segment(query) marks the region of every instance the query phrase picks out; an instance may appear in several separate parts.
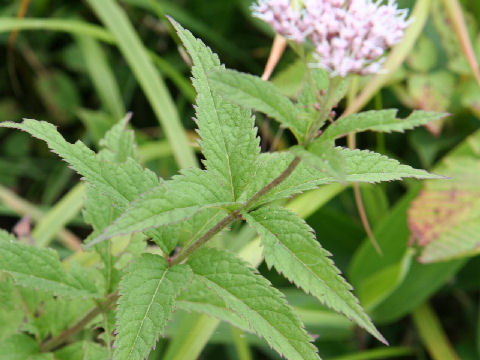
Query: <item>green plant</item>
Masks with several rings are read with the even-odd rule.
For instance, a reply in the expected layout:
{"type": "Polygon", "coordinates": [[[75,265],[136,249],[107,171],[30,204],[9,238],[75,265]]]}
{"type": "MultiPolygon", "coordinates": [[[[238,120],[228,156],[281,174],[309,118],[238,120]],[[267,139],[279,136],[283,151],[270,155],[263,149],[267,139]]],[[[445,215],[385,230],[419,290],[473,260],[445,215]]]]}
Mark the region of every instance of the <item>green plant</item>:
{"type": "Polygon", "coordinates": [[[278,290],[248,264],[235,255],[221,239],[222,235],[229,237],[229,227],[244,221],[260,236],[266,262],[289,280],[321,302],[354,321],[381,341],[385,341],[360,305],[329,256],[316,240],[313,231],[300,217],[283,206],[285,200],[300,193],[333,183],[390,181],[404,178],[433,179],[441,177],[400,164],[397,160],[369,151],[335,147],[335,140],[351,132],[368,131],[399,132],[443,118],[446,114],[418,111],[405,119],[397,119],[395,110],[370,111],[341,118],[326,127],[332,109],[344,95],[347,83],[336,78],[329,78],[324,70],[313,70],[296,104],[286,97],[272,84],[254,76],[224,69],[215,54],[189,32],[172,22],[192,60],[193,83],[197,92],[196,117],[205,170],[186,168],[169,180],[159,179],[156,174],[140,165],[132,132],[128,128],[128,116],[110,129],[100,142],[101,150],[96,154],[81,142],[67,143],[51,124],[30,119],[20,123],[1,123],[0,126],[23,130],[42,140],[84,178],[87,192],[83,216],[95,231],[85,240],[89,253],[99,255],[98,266],[86,268],[72,261],[65,269],[54,250],[36,247],[17,241],[11,234],[0,233],[0,269],[5,273],[2,284],[10,301],[26,301],[26,310],[35,306],[28,301],[43,301],[46,307],[60,307],[79,321],[50,338],[44,337],[48,332],[34,334],[39,343],[24,334],[13,335],[6,346],[15,351],[51,353],[64,358],[79,351],[104,358],[127,359],[144,359],[164,331],[175,308],[211,315],[264,338],[271,347],[288,359],[316,359],[318,355],[298,316],[278,290]],[[299,144],[283,152],[260,153],[259,140],[250,108],[264,113],[275,119],[295,136],[299,144]],[[93,320],[103,328],[102,338],[104,347],[83,338],[63,346],[93,320]],[[146,249],[147,238],[157,245],[146,249]],[[29,297],[34,289],[41,295],[29,297]],[[319,128],[326,128],[319,137],[319,128]]]}

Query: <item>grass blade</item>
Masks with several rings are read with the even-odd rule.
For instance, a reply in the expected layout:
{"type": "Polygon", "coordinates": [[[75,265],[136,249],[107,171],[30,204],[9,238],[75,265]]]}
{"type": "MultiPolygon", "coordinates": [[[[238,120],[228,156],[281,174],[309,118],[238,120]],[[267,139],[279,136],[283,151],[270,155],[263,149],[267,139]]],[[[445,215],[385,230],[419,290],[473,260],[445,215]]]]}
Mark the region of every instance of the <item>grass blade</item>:
{"type": "Polygon", "coordinates": [[[447,337],[437,316],[429,304],[425,302],[425,304],[416,309],[413,313],[413,319],[422,340],[433,360],[461,360],[455,352],[447,337]]]}
{"type": "Polygon", "coordinates": [[[78,36],[77,42],[82,53],[86,67],[97,93],[105,109],[115,118],[115,122],[122,118],[126,113],[118,84],[112,71],[108,63],[108,61],[102,48],[92,37],[78,36]]]}
{"type": "Polygon", "coordinates": [[[116,40],[120,50],[131,68],[151,105],[171,145],[175,157],[180,167],[197,167],[198,163],[181,124],[177,110],[165,84],[156,70],[147,52],[138,36],[128,18],[119,5],[113,0],[105,0],[101,1],[87,0],[88,3],[97,15],[114,36],[116,40]]]}

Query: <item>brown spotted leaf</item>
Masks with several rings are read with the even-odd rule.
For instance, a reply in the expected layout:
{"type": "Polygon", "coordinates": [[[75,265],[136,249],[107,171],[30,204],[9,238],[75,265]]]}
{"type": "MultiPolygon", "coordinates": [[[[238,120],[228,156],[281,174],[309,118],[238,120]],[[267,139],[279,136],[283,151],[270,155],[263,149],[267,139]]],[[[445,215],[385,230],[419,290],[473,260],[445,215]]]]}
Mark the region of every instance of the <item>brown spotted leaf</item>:
{"type": "Polygon", "coordinates": [[[409,211],[409,225],[413,238],[422,249],[419,261],[427,263],[449,260],[449,259],[475,255],[480,252],[480,158],[468,157],[455,157],[446,161],[439,172],[450,177],[450,180],[427,181],[424,189],[413,203],[409,211]]]}

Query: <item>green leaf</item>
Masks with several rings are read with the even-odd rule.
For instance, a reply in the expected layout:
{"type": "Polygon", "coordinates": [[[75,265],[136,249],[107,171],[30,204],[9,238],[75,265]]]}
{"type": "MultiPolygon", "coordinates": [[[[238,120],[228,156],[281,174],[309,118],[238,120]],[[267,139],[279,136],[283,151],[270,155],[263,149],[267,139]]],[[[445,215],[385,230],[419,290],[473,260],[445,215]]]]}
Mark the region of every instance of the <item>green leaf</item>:
{"type": "MultiPolygon", "coordinates": [[[[382,181],[388,181],[399,180],[403,178],[432,179],[442,179],[443,177],[428,173],[424,170],[415,169],[409,166],[400,164],[397,160],[366,150],[353,150],[341,148],[337,148],[345,161],[346,182],[361,182],[374,183],[382,181]]],[[[263,204],[277,200],[287,198],[305,191],[317,188],[320,185],[327,184],[337,181],[333,177],[308,165],[303,160],[295,171],[284,181],[261,198],[255,205],[263,204]]],[[[293,154],[283,153],[262,153],[257,161],[257,169],[251,182],[239,201],[247,199],[278,176],[286,168],[293,158],[293,154]]]]}
{"type": "Polygon", "coordinates": [[[15,236],[2,229],[0,229],[0,241],[16,241],[15,236]]]}
{"type": "Polygon", "coordinates": [[[278,121],[283,125],[291,130],[300,141],[306,133],[306,123],[299,118],[299,113],[296,107],[286,96],[282,95],[276,86],[269,82],[263,80],[259,77],[228,69],[213,72],[208,75],[209,81],[214,89],[224,98],[231,102],[247,108],[262,112],[278,121]]]}
{"type": "Polygon", "coordinates": [[[228,190],[230,194],[230,201],[235,201],[239,196],[249,181],[254,171],[254,163],[260,150],[259,145],[259,140],[256,136],[257,131],[254,125],[254,121],[250,111],[224,101],[210,86],[207,76],[213,71],[223,69],[217,56],[205,45],[177,23],[171,20],[179,36],[191,57],[193,62],[192,72],[193,76],[193,84],[197,91],[196,121],[199,128],[198,132],[201,138],[200,144],[206,159],[205,164],[208,170],[218,173],[220,185],[228,190]]]}
{"type": "Polygon", "coordinates": [[[7,278],[0,281],[0,340],[12,335],[18,330],[25,318],[24,309],[22,309],[20,305],[21,301],[16,290],[12,280],[7,278]]]}
{"type": "Polygon", "coordinates": [[[33,338],[27,335],[23,334],[16,334],[0,342],[0,360],[27,360],[31,358],[35,355],[39,353],[39,347],[33,338]]]}
{"type": "Polygon", "coordinates": [[[432,121],[439,120],[449,115],[444,113],[421,111],[414,111],[410,116],[405,119],[396,118],[397,110],[393,109],[377,111],[373,110],[347,116],[338,120],[326,129],[324,133],[317,141],[321,142],[333,140],[346,135],[351,132],[373,131],[386,132],[403,132],[418,126],[424,125],[432,121]]]}
{"type": "MultiPolygon", "coordinates": [[[[97,304],[92,300],[87,300],[83,298],[75,298],[55,297],[50,295],[44,297],[33,309],[33,311],[26,314],[28,320],[28,332],[34,334],[37,339],[41,340],[45,340],[56,336],[66,329],[75,325],[83,316],[94,308],[97,304]]],[[[22,296],[19,300],[28,296],[28,293],[22,291],[22,296]]],[[[25,313],[25,308],[22,309],[25,313]]]]}
{"type": "Polygon", "coordinates": [[[196,312],[202,314],[207,314],[229,323],[240,329],[248,331],[251,329],[247,320],[229,309],[223,299],[217,296],[212,296],[212,292],[206,287],[204,283],[196,278],[195,277],[192,283],[179,297],[176,304],[178,309],[190,312],[196,312]]]}
{"type": "Polygon", "coordinates": [[[312,143],[308,150],[300,146],[295,146],[289,149],[291,152],[300,157],[306,162],[308,166],[311,166],[324,173],[332,177],[339,182],[344,182],[346,177],[345,170],[345,161],[339,147],[331,146],[325,143],[319,144],[312,143]]]}
{"type": "Polygon", "coordinates": [[[263,207],[255,211],[243,215],[247,222],[251,226],[260,234],[264,250],[265,259],[268,266],[275,268],[288,279],[303,289],[306,293],[310,293],[323,303],[338,312],[342,313],[368,331],[382,342],[386,342],[382,335],[377,330],[351,291],[352,287],[340,276],[340,272],[329,257],[330,255],[316,240],[312,229],[307,225],[305,221],[292,212],[279,207],[263,207]]]}
{"type": "Polygon", "coordinates": [[[356,182],[360,182],[375,183],[385,181],[401,180],[403,178],[430,179],[445,179],[445,177],[431,174],[424,170],[412,168],[386,156],[367,150],[359,150],[341,149],[341,152],[345,159],[347,177],[347,181],[356,182]]]}
{"type": "Polygon", "coordinates": [[[209,248],[202,248],[193,255],[187,262],[193,270],[195,282],[203,283],[205,290],[210,290],[214,297],[218,296],[224,301],[227,308],[248,322],[252,331],[261,336],[280,354],[289,359],[319,359],[315,347],[310,343],[311,339],[305,331],[302,324],[285,300],[282,294],[277,290],[264,278],[256,273],[244,262],[227,252],[209,248]]]}
{"type": "Polygon", "coordinates": [[[222,220],[225,216],[225,210],[214,208],[206,208],[201,210],[190,218],[179,223],[163,226],[155,230],[156,236],[152,239],[162,250],[164,254],[170,254],[177,245],[187,246],[192,243],[203,235],[218,222],[222,220]]]}
{"type": "Polygon", "coordinates": [[[120,298],[118,303],[117,320],[117,333],[114,356],[115,360],[142,360],[146,358],[160,335],[164,330],[175,306],[175,300],[184,287],[191,281],[192,273],[188,265],[177,265],[169,268],[167,261],[161,256],[150,254],[144,254],[131,265],[128,272],[122,279],[120,283],[120,298]]]}
{"type": "Polygon", "coordinates": [[[99,145],[104,148],[99,152],[99,156],[102,160],[119,163],[125,162],[129,158],[138,160],[136,152],[136,148],[134,131],[126,128],[131,117],[131,114],[128,114],[116,124],[105,134],[104,138],[100,140],[99,145]]]}
{"type": "Polygon", "coordinates": [[[96,343],[89,341],[83,341],[81,342],[76,342],[61,349],[55,352],[55,359],[60,360],[104,360],[109,358],[109,352],[107,348],[103,347],[96,343]]]}
{"type": "Polygon", "coordinates": [[[133,200],[140,194],[155,187],[159,183],[158,178],[153,172],[143,168],[135,161],[129,158],[125,163],[119,164],[113,164],[109,162],[99,160],[93,151],[86,147],[82,142],[78,141],[74,144],[67,143],[53,125],[46,122],[26,119],[21,123],[6,122],[0,123],[0,127],[16,128],[25,131],[38,138],[46,142],[50,149],[64,159],[76,171],[83,176],[86,180],[112,199],[116,205],[122,208],[126,207],[129,202],[133,200]]]}
{"type": "Polygon", "coordinates": [[[42,248],[37,248],[15,241],[0,241],[0,271],[4,271],[10,273],[14,278],[17,284],[28,287],[52,293],[58,296],[74,297],[99,297],[94,284],[86,281],[80,281],[74,276],[63,269],[56,252],[50,249],[42,248]]]}
{"type": "Polygon", "coordinates": [[[133,202],[115,222],[104,230],[102,234],[97,237],[87,245],[91,246],[114,236],[143,231],[152,229],[186,220],[205,208],[220,207],[227,204],[224,199],[228,196],[216,182],[216,177],[211,173],[198,169],[189,169],[184,171],[182,175],[175,176],[172,180],[164,182],[161,186],[155,188],[151,191],[142,195],[137,201],[133,202]]]}

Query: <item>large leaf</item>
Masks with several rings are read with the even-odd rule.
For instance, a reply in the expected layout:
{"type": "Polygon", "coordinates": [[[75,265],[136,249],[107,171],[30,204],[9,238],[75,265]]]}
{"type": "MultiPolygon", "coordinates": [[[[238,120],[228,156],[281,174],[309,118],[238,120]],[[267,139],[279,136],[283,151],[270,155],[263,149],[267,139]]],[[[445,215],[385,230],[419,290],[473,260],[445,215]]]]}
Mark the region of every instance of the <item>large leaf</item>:
{"type": "Polygon", "coordinates": [[[189,267],[185,265],[178,265],[170,267],[163,257],[151,254],[144,254],[132,264],[127,273],[122,279],[120,285],[120,298],[118,303],[117,320],[117,333],[114,356],[115,360],[142,360],[146,358],[167,324],[174,309],[175,300],[183,288],[191,281],[192,273],[189,267]]]}
{"type": "Polygon", "coordinates": [[[290,128],[300,141],[306,133],[308,123],[300,119],[299,112],[292,102],[286,96],[282,95],[280,91],[275,85],[256,76],[251,75],[232,70],[220,70],[209,74],[209,81],[217,92],[223,97],[229,101],[247,108],[256,110],[262,112],[278,121],[286,127],[290,128]]]}
{"type": "Polygon", "coordinates": [[[221,297],[227,308],[248,322],[251,329],[258,335],[264,337],[270,346],[288,359],[319,359],[314,346],[310,343],[311,339],[303,329],[303,325],[286,302],[282,294],[277,290],[264,278],[257,274],[242,261],[229,253],[211,248],[203,248],[194,254],[187,262],[191,267],[194,273],[194,281],[203,284],[205,290],[210,289],[212,297],[221,297]]]}
{"type": "Polygon", "coordinates": [[[193,83],[197,91],[196,121],[199,129],[198,131],[201,138],[201,147],[206,159],[205,163],[208,170],[218,172],[220,186],[228,189],[231,196],[230,201],[236,200],[253,174],[255,161],[260,150],[259,145],[259,140],[256,136],[257,132],[250,111],[226,102],[219,95],[209,84],[207,76],[213,71],[223,69],[217,56],[205,45],[177,23],[171,20],[193,61],[192,73],[193,77],[193,83]]]}
{"type": "MultiPolygon", "coordinates": [[[[363,182],[372,183],[397,180],[404,178],[431,179],[444,178],[433,174],[401,164],[397,160],[366,150],[352,150],[341,148],[337,148],[344,159],[346,178],[346,182],[363,182]]],[[[322,171],[310,166],[302,161],[295,171],[284,181],[261,198],[257,204],[261,204],[289,197],[302,192],[313,189],[321,185],[335,182],[335,178],[322,171]]],[[[242,196],[240,200],[247,199],[263,187],[281,174],[293,158],[293,154],[281,153],[273,154],[265,153],[260,156],[257,162],[257,169],[254,177],[242,196]]]]}
{"type": "Polygon", "coordinates": [[[323,135],[316,140],[321,142],[326,141],[333,140],[339,137],[344,136],[351,132],[360,132],[369,130],[383,132],[403,132],[418,126],[424,125],[430,122],[444,118],[449,114],[435,112],[417,111],[413,112],[410,116],[405,119],[396,118],[397,110],[393,109],[377,111],[373,110],[347,116],[338,120],[333,124],[327,128],[323,135]]]}
{"type": "Polygon", "coordinates": [[[136,201],[132,203],[118,219],[91,242],[89,246],[100,242],[113,236],[148,230],[183,221],[191,217],[201,210],[206,208],[219,207],[227,204],[224,199],[229,196],[219,187],[215,177],[212,173],[198,169],[190,169],[157,187],[143,195],[136,201]]]}
{"type": "Polygon", "coordinates": [[[58,296],[77,297],[100,297],[93,283],[89,281],[88,276],[81,279],[77,278],[74,273],[68,273],[63,269],[56,252],[50,249],[42,248],[37,248],[15,241],[0,241],[0,271],[4,271],[12,275],[17,284],[43,291],[50,292],[58,296]]]}
{"type": "Polygon", "coordinates": [[[377,330],[351,291],[352,287],[340,276],[340,272],[329,258],[330,254],[316,241],[312,230],[302,219],[292,212],[280,207],[264,207],[243,216],[247,221],[261,236],[266,263],[270,267],[274,267],[287,278],[308,293],[312,294],[323,303],[336,311],[344,314],[369,332],[381,341],[385,342],[384,338],[377,330]]]}

